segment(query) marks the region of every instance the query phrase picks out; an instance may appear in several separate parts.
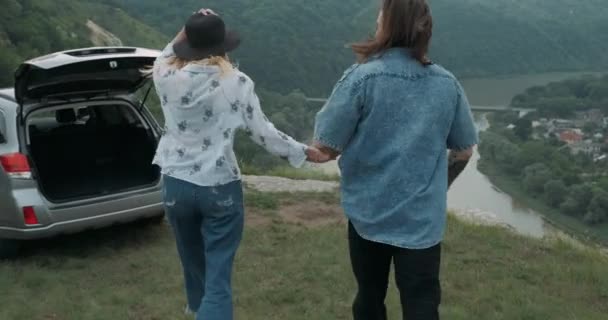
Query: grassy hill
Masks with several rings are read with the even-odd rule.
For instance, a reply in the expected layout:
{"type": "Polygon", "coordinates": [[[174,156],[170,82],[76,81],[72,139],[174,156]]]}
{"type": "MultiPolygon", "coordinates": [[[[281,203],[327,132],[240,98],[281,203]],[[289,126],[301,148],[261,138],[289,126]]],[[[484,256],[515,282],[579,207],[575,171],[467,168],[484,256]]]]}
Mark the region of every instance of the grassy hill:
{"type": "Polygon", "coordinates": [[[160,47],[167,41],[166,36],[141,22],[134,19],[120,9],[94,3],[72,0],[3,0],[3,9],[0,13],[0,86],[7,86],[12,84],[14,70],[21,61],[52,52],[79,47],[93,46],[96,42],[94,34],[87,22],[91,21],[121,39],[123,44],[151,47],[160,47]]]}
{"type": "MultiPolygon", "coordinates": [[[[0,262],[0,300],[4,302],[0,312],[0,319],[63,320],[152,320],[192,319],[181,314],[186,300],[183,295],[181,272],[173,240],[167,225],[144,225],[140,224],[103,230],[29,244],[28,256],[13,262],[0,262]]],[[[443,318],[453,320],[487,319],[496,320],[523,320],[570,319],[603,320],[608,312],[608,258],[596,251],[578,249],[564,242],[544,241],[521,237],[499,228],[475,226],[450,218],[447,238],[444,244],[443,273],[444,298],[441,311],[443,318]]],[[[355,284],[349,265],[345,227],[335,194],[272,195],[247,192],[247,225],[243,244],[237,256],[235,279],[236,319],[261,320],[343,320],[350,319],[350,305],[355,293],[355,284]]],[[[389,319],[400,319],[397,289],[391,284],[388,301],[389,319]]]]}

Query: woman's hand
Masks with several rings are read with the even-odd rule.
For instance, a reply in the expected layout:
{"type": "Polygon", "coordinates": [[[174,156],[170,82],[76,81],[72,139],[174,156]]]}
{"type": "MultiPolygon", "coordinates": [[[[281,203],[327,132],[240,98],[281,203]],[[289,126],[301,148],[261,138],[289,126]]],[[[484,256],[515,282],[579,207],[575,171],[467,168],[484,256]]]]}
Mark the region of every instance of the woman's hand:
{"type": "Polygon", "coordinates": [[[197,12],[195,13],[206,15],[217,15],[215,16],[219,15],[211,9],[206,8],[202,8],[204,9],[201,9],[197,12]]]}
{"type": "Polygon", "coordinates": [[[316,148],[321,151],[321,152],[330,156],[330,160],[336,160],[340,153],[337,151],[325,146],[319,142],[317,141],[315,141],[312,145],[312,147],[316,148]]]}
{"type": "Polygon", "coordinates": [[[325,163],[329,161],[333,160],[331,155],[328,154],[323,152],[317,148],[315,147],[308,147],[306,151],[307,159],[307,161],[315,163],[325,163]]]}
{"type": "MultiPolygon", "coordinates": [[[[185,40],[187,37],[185,32],[185,28],[182,28],[178,33],[172,42],[172,43],[176,43],[185,40]]],[[[194,12],[193,11],[193,15],[198,14],[208,15],[213,14],[211,15],[216,15],[218,14],[211,9],[203,8],[198,11],[194,12]]]]}

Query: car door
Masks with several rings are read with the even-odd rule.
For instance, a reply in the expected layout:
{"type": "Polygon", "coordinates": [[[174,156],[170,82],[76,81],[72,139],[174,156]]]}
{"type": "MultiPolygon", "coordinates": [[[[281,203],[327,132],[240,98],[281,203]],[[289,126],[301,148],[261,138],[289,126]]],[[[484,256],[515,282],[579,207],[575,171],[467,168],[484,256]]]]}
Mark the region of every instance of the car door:
{"type": "Polygon", "coordinates": [[[20,65],[15,74],[15,97],[21,108],[21,114],[25,115],[37,108],[54,101],[68,101],[72,99],[89,99],[97,97],[117,96],[123,94],[131,94],[143,86],[149,78],[141,71],[152,65],[161,52],[143,48],[117,47],[103,47],[79,49],[56,53],[27,61],[20,65]]]}

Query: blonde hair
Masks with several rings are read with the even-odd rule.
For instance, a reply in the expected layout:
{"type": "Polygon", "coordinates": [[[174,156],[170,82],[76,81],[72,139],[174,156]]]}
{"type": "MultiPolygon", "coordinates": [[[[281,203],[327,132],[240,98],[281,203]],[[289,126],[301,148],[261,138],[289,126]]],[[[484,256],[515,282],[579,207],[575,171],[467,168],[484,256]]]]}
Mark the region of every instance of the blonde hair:
{"type": "Polygon", "coordinates": [[[200,60],[194,60],[192,61],[179,58],[175,56],[167,58],[167,64],[177,69],[181,69],[189,64],[193,64],[207,66],[215,66],[219,67],[222,75],[232,72],[235,68],[229,60],[227,56],[212,56],[212,57],[200,60]]]}
{"type": "MultiPolygon", "coordinates": [[[[220,68],[220,73],[222,76],[231,72],[235,70],[236,67],[230,62],[227,56],[213,56],[205,59],[199,60],[187,60],[173,56],[168,58],[167,59],[167,64],[179,70],[183,69],[186,65],[191,64],[206,66],[216,66],[220,68]]],[[[147,77],[152,77],[153,71],[154,66],[150,66],[141,70],[142,74],[147,77]]]]}

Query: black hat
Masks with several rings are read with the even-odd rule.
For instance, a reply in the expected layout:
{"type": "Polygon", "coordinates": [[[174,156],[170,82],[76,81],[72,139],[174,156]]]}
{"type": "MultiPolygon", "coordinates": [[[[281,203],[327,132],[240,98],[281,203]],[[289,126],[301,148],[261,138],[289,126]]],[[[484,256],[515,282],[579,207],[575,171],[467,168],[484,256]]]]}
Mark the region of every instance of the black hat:
{"type": "Polygon", "coordinates": [[[218,16],[214,14],[210,14],[196,13],[190,17],[186,23],[185,28],[186,38],[178,41],[174,43],[173,47],[176,57],[186,60],[199,60],[208,58],[212,56],[223,56],[227,53],[237,48],[241,42],[238,34],[232,31],[227,31],[223,20],[218,16]]]}

